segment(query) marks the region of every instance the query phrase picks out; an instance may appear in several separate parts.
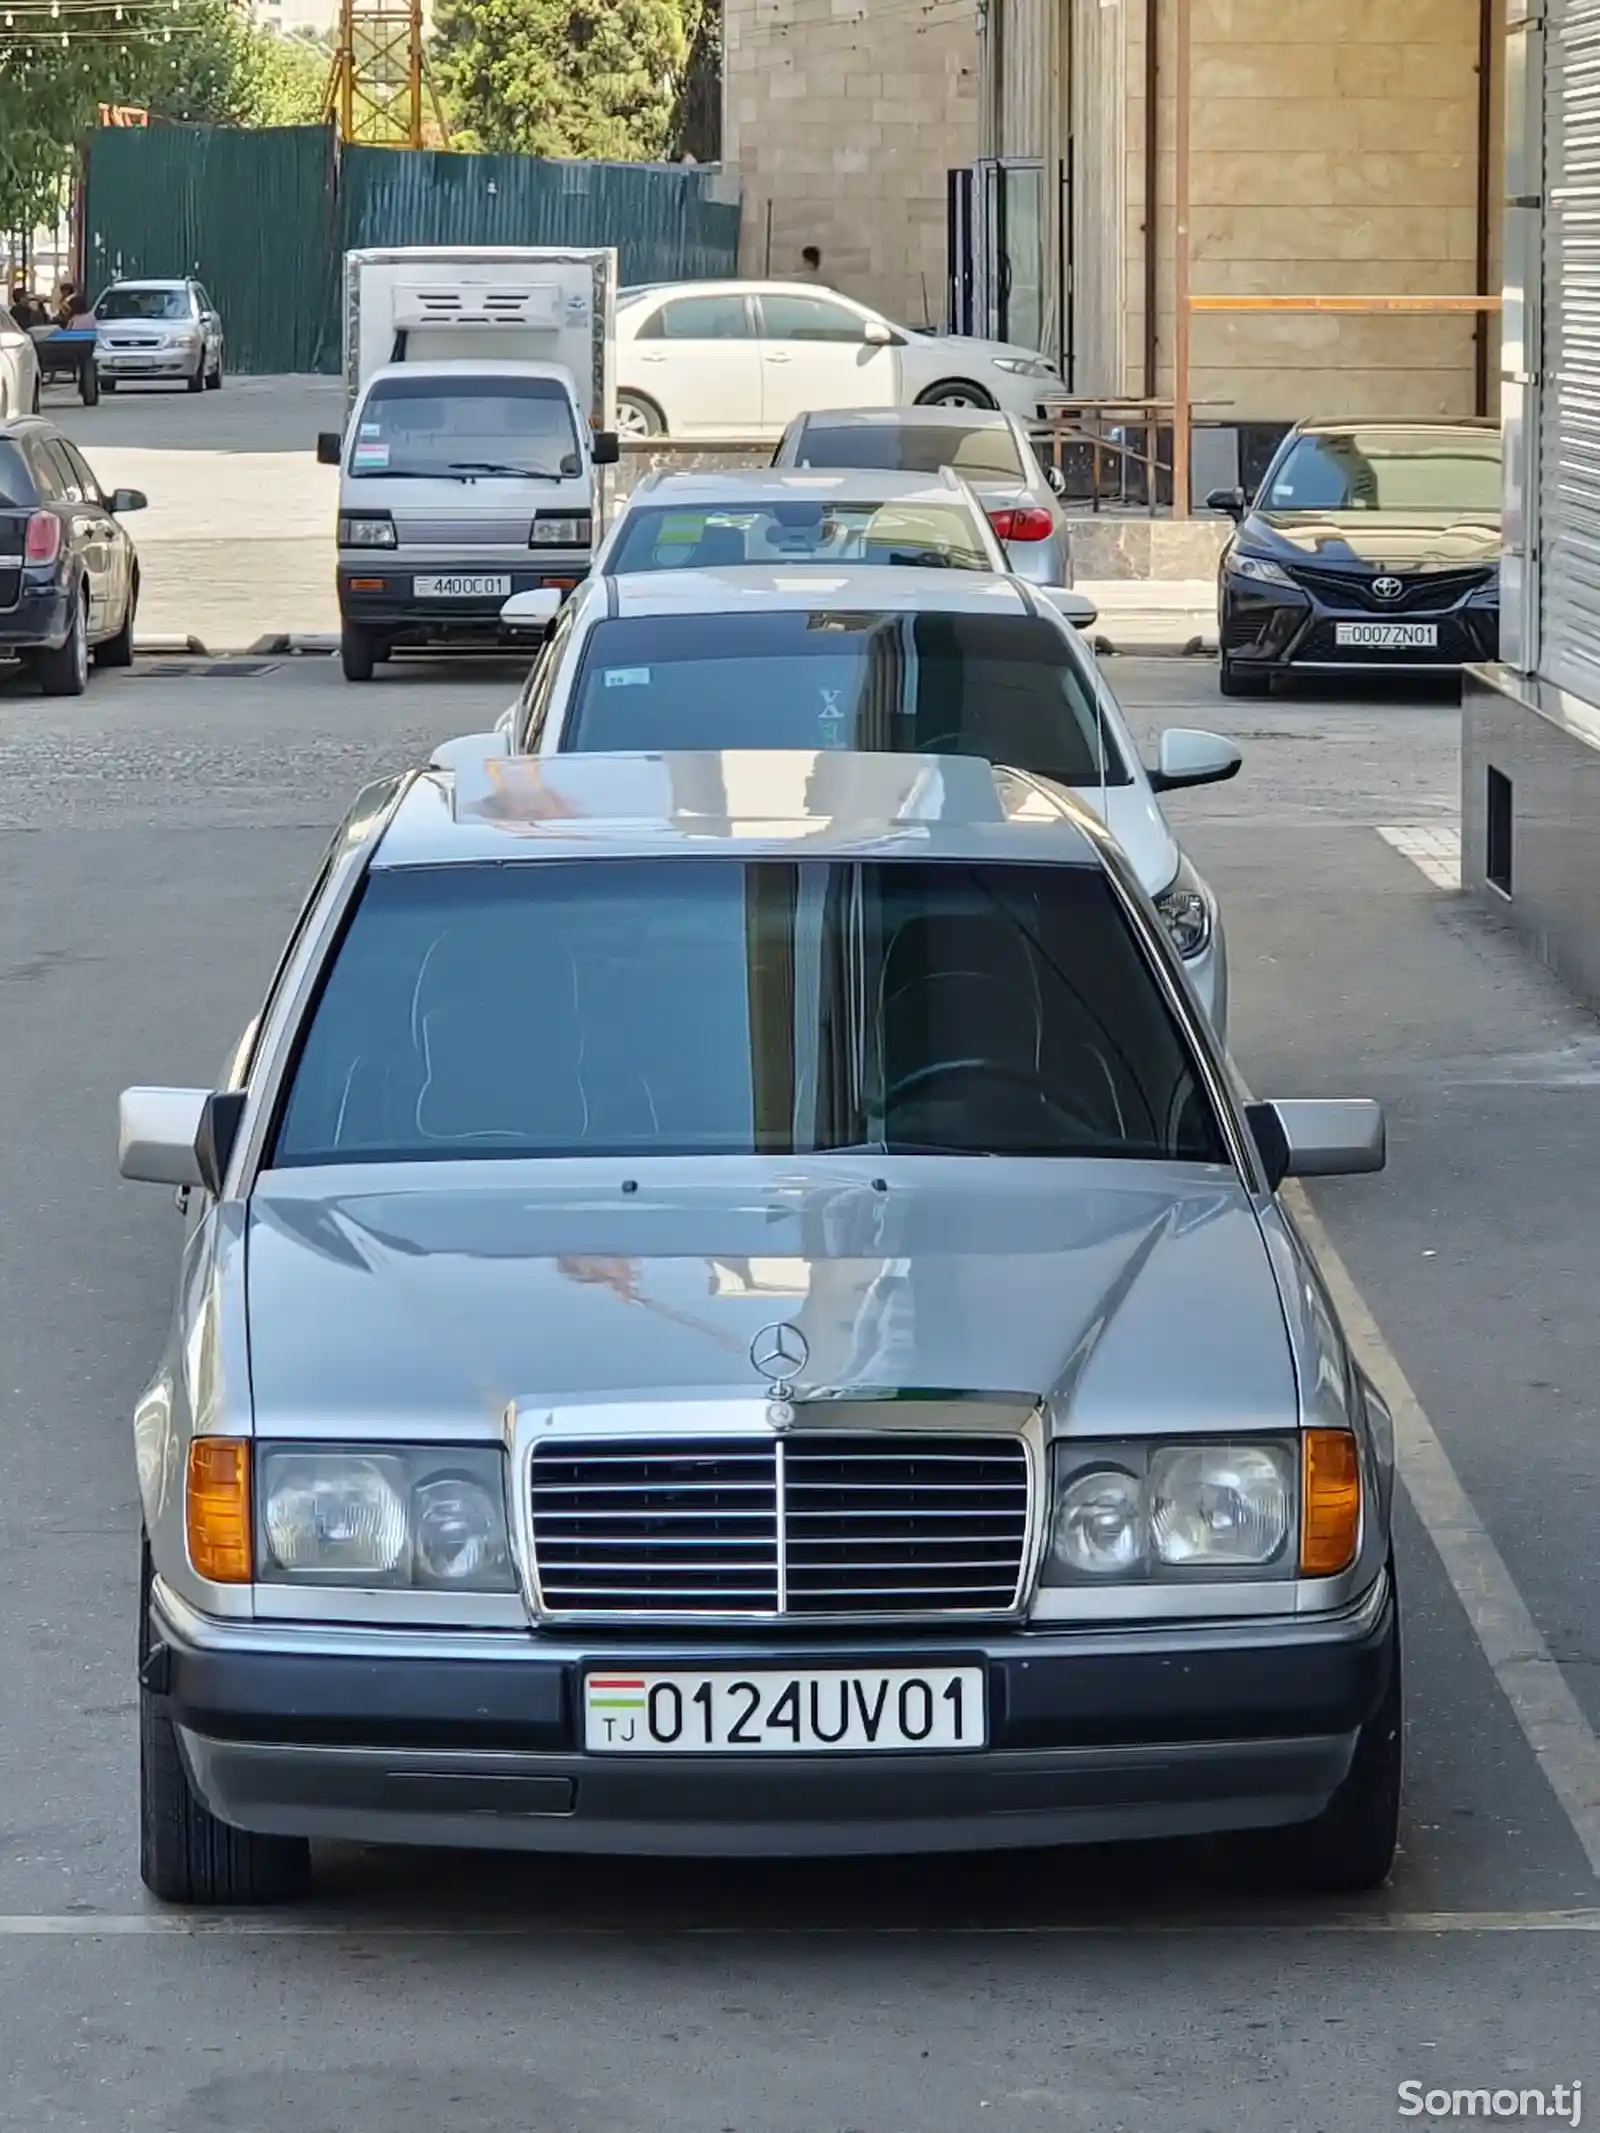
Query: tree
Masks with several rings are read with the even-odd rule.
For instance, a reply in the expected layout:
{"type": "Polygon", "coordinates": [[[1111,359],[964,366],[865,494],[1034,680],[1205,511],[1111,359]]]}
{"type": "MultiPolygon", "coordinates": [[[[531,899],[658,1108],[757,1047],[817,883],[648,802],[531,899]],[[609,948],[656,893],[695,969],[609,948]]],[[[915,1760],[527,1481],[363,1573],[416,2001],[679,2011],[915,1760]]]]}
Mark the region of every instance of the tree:
{"type": "Polygon", "coordinates": [[[689,62],[700,0],[441,0],[431,62],[451,115],[454,146],[575,158],[653,160],[665,157],[673,147],[682,82],[689,62]]]}

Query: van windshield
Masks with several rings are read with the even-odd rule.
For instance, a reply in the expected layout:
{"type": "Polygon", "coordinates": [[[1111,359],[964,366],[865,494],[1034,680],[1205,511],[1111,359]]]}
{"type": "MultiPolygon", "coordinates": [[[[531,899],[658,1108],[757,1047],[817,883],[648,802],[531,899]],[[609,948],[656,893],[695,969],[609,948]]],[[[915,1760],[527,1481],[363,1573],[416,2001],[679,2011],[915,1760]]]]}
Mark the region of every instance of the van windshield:
{"type": "Polygon", "coordinates": [[[583,463],[569,395],[555,379],[506,375],[448,377],[435,373],[379,379],[362,406],[349,454],[349,472],[359,477],[471,479],[481,477],[568,479],[581,475],[583,463]]]}

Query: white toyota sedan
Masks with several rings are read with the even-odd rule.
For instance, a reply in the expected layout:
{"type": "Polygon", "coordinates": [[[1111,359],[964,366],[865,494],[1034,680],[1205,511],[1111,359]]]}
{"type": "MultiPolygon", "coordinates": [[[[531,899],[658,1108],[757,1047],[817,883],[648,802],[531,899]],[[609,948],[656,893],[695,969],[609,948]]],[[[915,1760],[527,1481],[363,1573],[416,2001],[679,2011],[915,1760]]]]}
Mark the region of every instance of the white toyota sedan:
{"type": "MultiPolygon", "coordinates": [[[[1106,822],[1164,922],[1204,1008],[1225,1036],[1228,966],[1215,896],[1182,851],[1159,802],[1161,792],[1229,780],[1241,767],[1240,749],[1218,735],[1181,728],[1163,733],[1154,767],[1143,764],[1113,694],[1079,633],[1047,599],[1013,576],[908,567],[665,569],[621,578],[598,570],[566,604],[519,697],[492,736],[469,735],[435,752],[440,768],[493,751],[511,754],[802,749],[974,756],[1069,787],[1106,822]]],[[[555,597],[531,592],[506,603],[505,623],[535,629],[548,623],[555,597]]]]}
{"type": "Polygon", "coordinates": [[[830,289],[786,282],[715,281],[664,285],[624,291],[617,308],[618,428],[632,436],[780,438],[794,418],[811,410],[912,405],[1001,409],[1029,420],[1039,419],[1065,390],[1059,372],[1046,356],[1027,347],[961,336],[917,333],[830,289]]]}

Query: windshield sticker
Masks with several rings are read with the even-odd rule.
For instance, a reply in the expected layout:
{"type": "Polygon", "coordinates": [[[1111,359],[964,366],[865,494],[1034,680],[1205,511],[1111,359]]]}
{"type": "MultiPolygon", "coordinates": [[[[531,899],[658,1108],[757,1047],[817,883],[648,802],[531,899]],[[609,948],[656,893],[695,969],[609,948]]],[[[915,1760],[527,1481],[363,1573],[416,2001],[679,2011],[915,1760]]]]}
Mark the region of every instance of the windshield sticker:
{"type": "Polygon", "coordinates": [[[389,461],[389,445],[385,442],[374,442],[358,439],[354,449],[352,463],[353,471],[361,472],[387,468],[389,461]]]}
{"type": "Polygon", "coordinates": [[[611,688],[648,686],[651,679],[651,671],[647,666],[604,670],[604,687],[611,688]]]}
{"type": "Polygon", "coordinates": [[[359,434],[362,439],[377,438],[381,436],[382,432],[381,423],[374,421],[367,421],[360,425],[359,434]]]}
{"type": "Polygon", "coordinates": [[[840,704],[842,689],[838,687],[822,687],[820,693],[822,701],[819,713],[819,731],[820,745],[824,750],[843,751],[846,747],[844,728],[845,713],[840,704]]]}

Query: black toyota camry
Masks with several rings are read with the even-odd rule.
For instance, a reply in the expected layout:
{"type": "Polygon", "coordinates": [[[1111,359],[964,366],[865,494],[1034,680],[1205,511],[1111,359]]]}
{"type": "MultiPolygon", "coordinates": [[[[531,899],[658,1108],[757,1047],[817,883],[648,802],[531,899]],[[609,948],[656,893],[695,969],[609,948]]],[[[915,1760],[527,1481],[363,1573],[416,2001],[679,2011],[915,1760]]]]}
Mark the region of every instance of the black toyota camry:
{"type": "Polygon", "coordinates": [[[1501,472],[1500,432],[1493,424],[1472,422],[1393,424],[1357,422],[1301,425],[1283,441],[1252,504],[1241,491],[1214,491],[1207,503],[1239,521],[1221,559],[1219,586],[1220,688],[1225,696],[1263,695],[1275,677],[1302,671],[1456,673],[1465,663],[1498,657],[1501,472]]]}
{"type": "Polygon", "coordinates": [[[137,555],[119,518],[146,505],[142,492],[124,488],[108,496],[75,446],[44,419],[27,416],[0,423],[0,662],[22,661],[48,695],[71,696],[83,693],[92,666],[126,666],[131,662],[139,583],[137,555]]]}

